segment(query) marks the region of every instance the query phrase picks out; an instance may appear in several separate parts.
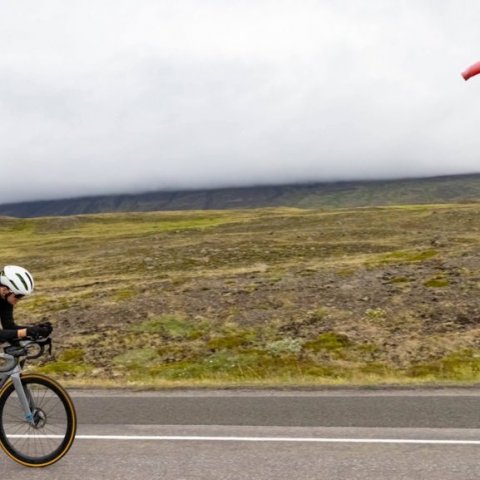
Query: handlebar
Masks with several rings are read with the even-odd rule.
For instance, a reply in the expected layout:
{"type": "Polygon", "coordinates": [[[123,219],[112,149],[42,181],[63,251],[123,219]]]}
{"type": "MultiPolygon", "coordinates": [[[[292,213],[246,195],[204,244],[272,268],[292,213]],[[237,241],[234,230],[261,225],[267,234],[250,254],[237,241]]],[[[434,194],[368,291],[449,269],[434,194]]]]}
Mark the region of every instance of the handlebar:
{"type": "Polygon", "coordinates": [[[24,360],[30,359],[34,359],[38,358],[44,354],[46,347],[50,356],[52,353],[52,340],[49,336],[45,338],[20,340],[16,340],[15,342],[11,342],[11,345],[4,348],[5,355],[6,354],[16,358],[21,357],[25,357],[24,360]],[[35,350],[39,350],[33,354],[29,354],[29,351],[35,350]]]}

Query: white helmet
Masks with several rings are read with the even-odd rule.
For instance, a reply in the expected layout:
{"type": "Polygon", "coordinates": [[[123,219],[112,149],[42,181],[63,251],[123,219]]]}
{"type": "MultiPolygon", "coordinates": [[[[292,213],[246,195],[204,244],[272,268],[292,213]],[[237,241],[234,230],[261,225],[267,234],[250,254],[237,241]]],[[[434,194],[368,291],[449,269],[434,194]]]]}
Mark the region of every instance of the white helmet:
{"type": "Polygon", "coordinates": [[[7,287],[15,294],[25,296],[30,295],[34,289],[34,283],[32,275],[25,269],[23,267],[11,265],[7,265],[0,273],[0,284],[7,287]]]}

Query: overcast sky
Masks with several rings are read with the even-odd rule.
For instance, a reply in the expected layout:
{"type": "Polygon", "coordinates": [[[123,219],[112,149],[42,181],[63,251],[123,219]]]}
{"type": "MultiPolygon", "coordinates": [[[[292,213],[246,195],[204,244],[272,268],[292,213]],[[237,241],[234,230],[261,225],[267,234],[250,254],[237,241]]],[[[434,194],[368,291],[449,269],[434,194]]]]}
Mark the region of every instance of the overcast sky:
{"type": "Polygon", "coordinates": [[[0,11],[0,203],[81,195],[155,190],[352,179],[386,178],[480,172],[480,75],[465,83],[459,72],[480,59],[480,2],[457,0],[86,0],[1,0],[0,11]]]}

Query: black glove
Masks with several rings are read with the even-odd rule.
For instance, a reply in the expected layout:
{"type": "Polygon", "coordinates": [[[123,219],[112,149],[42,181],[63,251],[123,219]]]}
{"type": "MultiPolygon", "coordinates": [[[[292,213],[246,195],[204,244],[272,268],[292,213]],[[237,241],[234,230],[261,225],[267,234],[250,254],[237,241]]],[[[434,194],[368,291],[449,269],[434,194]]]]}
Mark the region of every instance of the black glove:
{"type": "Polygon", "coordinates": [[[49,334],[53,331],[53,327],[51,323],[52,322],[47,321],[45,322],[43,322],[35,324],[35,326],[44,327],[49,329],[49,334]]]}
{"type": "Polygon", "coordinates": [[[35,339],[45,337],[43,338],[48,337],[51,333],[53,329],[50,323],[50,322],[40,324],[36,325],[27,327],[27,336],[31,337],[35,339]]]}

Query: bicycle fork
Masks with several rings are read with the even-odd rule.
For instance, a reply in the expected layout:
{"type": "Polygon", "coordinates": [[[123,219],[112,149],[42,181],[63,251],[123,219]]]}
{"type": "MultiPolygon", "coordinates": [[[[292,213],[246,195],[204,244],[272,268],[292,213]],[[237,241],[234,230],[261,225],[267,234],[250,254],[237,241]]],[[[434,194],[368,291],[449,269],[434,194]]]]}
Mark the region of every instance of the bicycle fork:
{"type": "Polygon", "coordinates": [[[30,393],[24,387],[22,383],[20,374],[20,370],[18,367],[18,371],[15,371],[10,375],[12,379],[14,386],[24,413],[26,421],[32,425],[34,425],[34,421],[32,409],[34,407],[30,393]]]}

